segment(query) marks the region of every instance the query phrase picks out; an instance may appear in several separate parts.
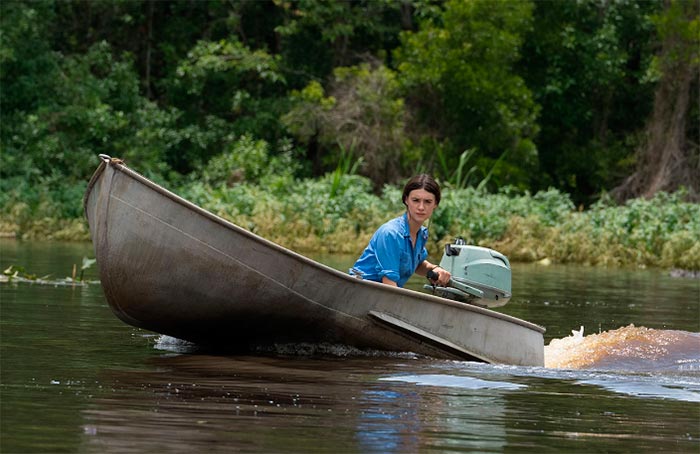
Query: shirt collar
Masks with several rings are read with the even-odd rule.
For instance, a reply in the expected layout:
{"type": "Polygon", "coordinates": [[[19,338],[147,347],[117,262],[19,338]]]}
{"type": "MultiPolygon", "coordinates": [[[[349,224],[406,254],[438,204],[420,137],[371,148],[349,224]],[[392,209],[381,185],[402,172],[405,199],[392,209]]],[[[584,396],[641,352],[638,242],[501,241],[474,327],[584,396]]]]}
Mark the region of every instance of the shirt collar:
{"type": "MultiPolygon", "coordinates": [[[[405,212],[402,217],[403,221],[402,223],[403,233],[404,237],[410,238],[410,230],[407,213],[405,212]]],[[[423,238],[423,240],[427,240],[429,235],[427,227],[421,226],[419,230],[419,236],[423,238]]]]}

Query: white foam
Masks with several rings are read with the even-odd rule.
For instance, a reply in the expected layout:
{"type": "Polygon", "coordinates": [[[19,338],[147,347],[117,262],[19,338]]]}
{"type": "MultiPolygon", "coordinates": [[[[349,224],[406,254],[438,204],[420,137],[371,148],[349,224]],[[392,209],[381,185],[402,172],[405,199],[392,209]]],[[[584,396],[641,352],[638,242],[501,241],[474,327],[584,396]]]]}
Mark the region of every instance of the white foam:
{"type": "Polygon", "coordinates": [[[512,390],[526,388],[526,385],[508,382],[485,380],[472,377],[440,374],[422,374],[420,375],[409,375],[386,377],[378,379],[381,381],[396,381],[410,383],[423,386],[450,387],[475,390],[480,389],[503,389],[512,390]]]}
{"type": "Polygon", "coordinates": [[[184,340],[169,336],[165,335],[160,335],[157,339],[154,345],[155,349],[179,353],[189,353],[193,352],[197,350],[197,345],[193,343],[184,340]]]}

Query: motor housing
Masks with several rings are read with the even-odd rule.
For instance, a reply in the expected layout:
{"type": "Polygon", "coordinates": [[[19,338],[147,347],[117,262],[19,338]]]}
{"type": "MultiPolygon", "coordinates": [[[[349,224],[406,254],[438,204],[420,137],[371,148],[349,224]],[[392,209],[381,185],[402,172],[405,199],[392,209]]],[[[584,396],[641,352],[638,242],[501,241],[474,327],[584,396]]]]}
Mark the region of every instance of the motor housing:
{"type": "Polygon", "coordinates": [[[440,267],[451,272],[452,278],[449,285],[445,287],[426,285],[425,288],[432,289],[434,294],[443,297],[490,308],[504,306],[511,299],[511,268],[508,258],[504,255],[492,249],[466,244],[462,239],[458,239],[453,243],[445,246],[445,251],[440,262],[440,267]]]}

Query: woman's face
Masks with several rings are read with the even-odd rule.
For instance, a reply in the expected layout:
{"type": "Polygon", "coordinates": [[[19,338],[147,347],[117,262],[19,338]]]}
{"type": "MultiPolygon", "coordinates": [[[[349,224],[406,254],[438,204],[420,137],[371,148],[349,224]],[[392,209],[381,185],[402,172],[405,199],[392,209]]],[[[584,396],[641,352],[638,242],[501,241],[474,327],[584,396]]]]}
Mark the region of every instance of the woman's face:
{"type": "Polygon", "coordinates": [[[435,195],[423,189],[416,189],[411,191],[406,199],[406,203],[408,214],[410,219],[421,224],[428,219],[429,219],[437,205],[435,195]]]}

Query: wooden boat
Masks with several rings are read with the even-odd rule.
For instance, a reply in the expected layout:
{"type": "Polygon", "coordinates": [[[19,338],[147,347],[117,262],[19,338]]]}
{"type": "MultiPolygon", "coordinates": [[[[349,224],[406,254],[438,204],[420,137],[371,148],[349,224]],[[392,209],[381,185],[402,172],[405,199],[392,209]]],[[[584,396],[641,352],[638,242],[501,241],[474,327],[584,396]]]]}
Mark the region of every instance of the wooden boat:
{"type": "Polygon", "coordinates": [[[102,286],[109,305],[119,318],[130,325],[200,344],[228,350],[246,349],[252,345],[311,342],[351,345],[358,348],[410,352],[441,358],[457,358],[491,363],[542,366],[544,362],[543,327],[484,308],[407,289],[397,288],[359,279],[321,264],[262,238],[195,205],[172,193],[127,167],[119,160],[100,154],[101,162],[90,181],[85,195],[84,206],[94,246],[102,286]]]}

